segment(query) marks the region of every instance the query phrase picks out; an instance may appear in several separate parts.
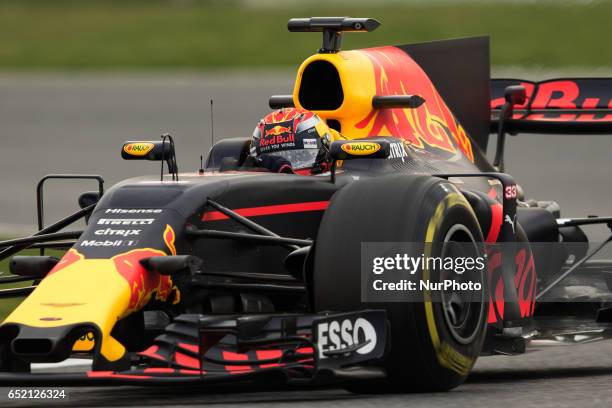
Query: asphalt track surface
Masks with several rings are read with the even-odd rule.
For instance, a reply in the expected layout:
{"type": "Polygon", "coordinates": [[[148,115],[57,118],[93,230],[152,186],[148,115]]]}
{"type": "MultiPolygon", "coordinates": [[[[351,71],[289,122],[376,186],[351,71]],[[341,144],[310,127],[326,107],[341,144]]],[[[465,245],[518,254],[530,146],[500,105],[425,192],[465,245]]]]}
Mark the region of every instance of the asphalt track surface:
{"type": "Polygon", "coordinates": [[[612,342],[597,342],[583,345],[548,347],[519,356],[502,356],[486,357],[479,359],[472,375],[466,383],[450,392],[384,395],[355,395],[341,389],[307,390],[276,389],[260,391],[242,387],[172,388],[157,387],[151,388],[124,387],[106,388],[65,388],[66,398],[58,400],[7,400],[9,388],[0,388],[0,406],[12,406],[27,407],[43,405],[48,406],[123,406],[141,405],[149,407],[179,405],[183,407],[200,406],[267,407],[271,406],[312,407],[348,407],[353,408],[374,406],[395,407],[528,407],[550,408],[563,407],[612,407],[612,342]]]}
{"type": "MultiPolygon", "coordinates": [[[[215,139],[250,135],[258,119],[266,113],[268,95],[290,92],[294,74],[287,72],[253,74],[236,72],[211,74],[99,75],[0,75],[0,236],[33,231],[35,222],[35,184],[42,175],[49,173],[98,173],[105,177],[108,186],[130,175],[158,174],[158,163],[122,161],[119,156],[121,142],[132,139],[155,139],[166,130],[175,136],[180,171],[190,171],[198,169],[200,154],[206,154],[210,146],[210,98],[215,102],[215,139]]],[[[268,391],[213,389],[67,388],[67,399],[56,401],[6,400],[8,389],[0,389],[0,406],[66,405],[77,406],[172,405],[297,406],[352,407],[377,405],[411,407],[513,406],[540,407],[612,406],[612,343],[603,342],[584,345],[549,348],[517,357],[489,357],[480,359],[469,382],[450,393],[372,396],[356,396],[339,389],[268,391]]],[[[522,135],[507,141],[506,170],[515,176],[530,198],[559,201],[564,216],[611,215],[612,138],[600,136],[553,136],[522,135]]],[[[45,196],[48,201],[47,220],[52,221],[77,208],[76,197],[80,192],[94,187],[78,182],[67,185],[53,182],[45,196]]],[[[604,239],[605,229],[589,231],[594,240],[604,239]]],[[[555,74],[539,72],[531,77],[542,78],[555,74]]],[[[610,76],[612,72],[596,73],[610,76]]]]}

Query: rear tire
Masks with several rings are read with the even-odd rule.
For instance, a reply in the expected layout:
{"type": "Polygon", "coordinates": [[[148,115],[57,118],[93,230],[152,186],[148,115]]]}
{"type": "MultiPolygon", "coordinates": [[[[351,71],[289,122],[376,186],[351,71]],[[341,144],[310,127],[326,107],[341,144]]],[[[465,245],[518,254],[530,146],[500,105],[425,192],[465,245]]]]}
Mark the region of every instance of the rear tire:
{"type": "Polygon", "coordinates": [[[446,391],[463,383],[480,353],[486,330],[489,297],[485,269],[482,273],[483,301],[477,303],[477,318],[471,325],[471,332],[462,336],[449,318],[448,309],[442,302],[411,302],[361,303],[361,242],[429,242],[440,243],[449,238],[469,237],[480,255],[482,250],[478,244],[483,242],[482,232],[471,207],[455,186],[445,180],[423,175],[395,175],[358,181],[343,188],[334,195],[321,223],[316,243],[313,273],[313,302],[316,311],[347,311],[363,309],[386,309],[390,327],[390,346],[386,358],[379,364],[387,371],[387,378],[382,381],[347,385],[352,392],[369,392],[446,391]]]}

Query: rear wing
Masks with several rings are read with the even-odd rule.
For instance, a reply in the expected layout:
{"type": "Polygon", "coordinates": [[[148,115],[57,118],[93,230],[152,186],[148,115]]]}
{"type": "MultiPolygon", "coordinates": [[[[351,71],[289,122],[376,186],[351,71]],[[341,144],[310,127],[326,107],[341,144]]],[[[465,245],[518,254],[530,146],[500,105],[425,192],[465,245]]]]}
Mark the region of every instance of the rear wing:
{"type": "Polygon", "coordinates": [[[492,79],[491,84],[491,133],[497,133],[499,129],[500,117],[503,106],[506,102],[505,91],[508,86],[524,86],[526,97],[524,103],[514,105],[510,115],[504,121],[502,126],[507,133],[514,134],[525,132],[538,133],[583,134],[612,134],[612,78],[575,78],[573,79],[554,79],[538,82],[515,79],[492,79]]]}

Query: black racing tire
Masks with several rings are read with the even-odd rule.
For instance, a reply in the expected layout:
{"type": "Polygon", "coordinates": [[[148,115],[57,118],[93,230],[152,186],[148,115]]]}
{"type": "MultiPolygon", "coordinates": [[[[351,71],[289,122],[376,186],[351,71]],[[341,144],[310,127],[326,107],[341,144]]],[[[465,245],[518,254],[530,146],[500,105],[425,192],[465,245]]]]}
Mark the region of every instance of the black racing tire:
{"type": "Polygon", "coordinates": [[[482,272],[483,296],[469,336],[458,342],[442,302],[413,302],[361,303],[361,242],[443,242],[449,232],[459,230],[472,237],[480,256],[483,250],[480,245],[483,241],[481,229],[470,205],[454,185],[442,179],[424,175],[393,175],[357,181],[341,189],[334,195],[322,220],[316,242],[313,272],[312,294],[315,311],[347,311],[365,309],[386,309],[390,329],[390,346],[385,358],[375,364],[385,369],[387,376],[384,380],[348,384],[346,388],[357,393],[447,391],[464,382],[481,351],[486,332],[489,294],[485,268],[482,272]]]}

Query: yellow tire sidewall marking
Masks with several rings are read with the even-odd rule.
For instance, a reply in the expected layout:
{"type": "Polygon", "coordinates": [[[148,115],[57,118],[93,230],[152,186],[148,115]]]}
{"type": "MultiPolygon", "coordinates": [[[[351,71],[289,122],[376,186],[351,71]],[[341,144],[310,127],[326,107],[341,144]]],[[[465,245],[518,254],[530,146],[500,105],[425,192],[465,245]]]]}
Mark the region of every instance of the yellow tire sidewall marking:
{"type": "MultiPolygon", "coordinates": [[[[450,344],[440,338],[436,324],[430,292],[424,290],[424,304],[428,329],[434,350],[438,361],[440,365],[449,369],[462,376],[468,375],[476,359],[464,355],[458,351],[450,344]]],[[[443,220],[444,214],[447,210],[455,206],[461,206],[473,213],[472,209],[460,193],[455,192],[447,195],[437,206],[433,216],[430,220],[426,231],[424,256],[427,257],[431,255],[431,245],[427,245],[432,242],[443,220]]],[[[423,270],[423,280],[427,281],[430,277],[430,272],[426,266],[423,270]]]]}

